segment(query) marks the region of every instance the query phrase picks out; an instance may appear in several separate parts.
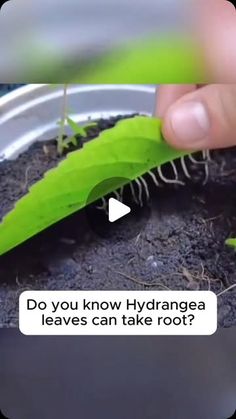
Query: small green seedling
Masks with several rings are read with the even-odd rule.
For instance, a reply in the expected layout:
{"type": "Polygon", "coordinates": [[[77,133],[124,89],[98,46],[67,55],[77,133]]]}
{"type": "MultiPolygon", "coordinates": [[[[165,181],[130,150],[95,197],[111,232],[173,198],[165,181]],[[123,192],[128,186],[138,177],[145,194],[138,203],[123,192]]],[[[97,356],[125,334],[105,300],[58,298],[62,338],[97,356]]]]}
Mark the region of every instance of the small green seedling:
{"type": "Polygon", "coordinates": [[[63,95],[62,112],[61,119],[59,122],[59,128],[60,126],[59,133],[57,139],[57,150],[59,155],[61,155],[63,154],[64,146],[63,141],[64,143],[65,129],[66,116],[67,108],[67,94],[68,84],[64,84],[63,91],[63,95]]]}
{"type": "Polygon", "coordinates": [[[58,143],[58,152],[61,156],[62,155],[64,151],[70,149],[71,144],[75,147],[77,147],[80,145],[82,148],[82,143],[81,138],[86,138],[88,134],[88,129],[97,126],[97,122],[92,122],[82,126],[77,123],[67,116],[66,119],[67,122],[74,134],[74,135],[64,138],[59,142],[58,143]]]}
{"type": "Polygon", "coordinates": [[[74,121],[69,117],[67,117],[67,122],[70,127],[74,133],[74,135],[79,135],[82,137],[87,137],[87,130],[90,128],[98,126],[96,122],[92,122],[88,123],[85,125],[80,125],[74,121]]]}
{"type": "Polygon", "coordinates": [[[78,136],[83,137],[87,137],[87,130],[92,127],[97,125],[95,121],[82,126],[77,123],[70,118],[67,114],[67,102],[68,84],[64,84],[63,91],[63,95],[62,112],[61,119],[59,122],[60,127],[59,132],[57,139],[57,150],[59,155],[62,155],[64,151],[69,149],[71,144],[78,147],[78,136]],[[67,137],[65,134],[65,128],[67,122],[74,134],[73,136],[67,137]]]}

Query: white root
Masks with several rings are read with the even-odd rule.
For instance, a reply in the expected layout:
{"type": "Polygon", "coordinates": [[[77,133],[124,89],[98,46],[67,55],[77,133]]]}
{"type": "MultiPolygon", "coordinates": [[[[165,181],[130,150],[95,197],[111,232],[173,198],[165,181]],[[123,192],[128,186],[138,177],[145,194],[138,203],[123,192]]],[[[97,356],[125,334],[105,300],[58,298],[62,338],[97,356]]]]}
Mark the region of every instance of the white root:
{"type": "Polygon", "coordinates": [[[183,171],[185,175],[188,179],[191,179],[191,176],[186,165],[185,161],[185,157],[181,157],[181,165],[183,169],[183,171]]]}
{"type": "Polygon", "coordinates": [[[203,160],[201,161],[196,160],[192,155],[189,155],[189,160],[195,164],[199,164],[204,165],[205,175],[204,182],[203,180],[203,185],[206,185],[207,181],[208,183],[209,175],[209,166],[208,164],[211,160],[210,151],[208,150],[203,150],[202,152],[203,160]]]}
{"type": "Polygon", "coordinates": [[[212,161],[210,153],[210,150],[206,150],[204,151],[205,157],[205,158],[208,162],[212,161]]]}
{"type": "Polygon", "coordinates": [[[185,184],[184,182],[179,180],[177,169],[174,162],[172,160],[170,163],[173,169],[174,174],[175,178],[175,181],[179,183],[181,185],[185,185],[185,184]]]}
{"type": "MultiPolygon", "coordinates": [[[[162,172],[161,167],[159,167],[157,168],[158,174],[161,180],[165,183],[171,184],[175,184],[184,185],[184,182],[180,181],[179,180],[175,178],[176,179],[168,179],[164,176],[162,172]]],[[[172,161],[171,163],[173,163],[172,161]]],[[[175,169],[176,171],[176,168],[175,169]]]]}
{"type": "Polygon", "coordinates": [[[205,177],[203,183],[203,185],[206,185],[208,181],[209,177],[209,169],[208,162],[206,162],[204,167],[205,171],[205,177]]]}
{"type": "Polygon", "coordinates": [[[207,181],[208,183],[209,175],[209,167],[208,162],[211,161],[210,152],[209,150],[205,150],[202,152],[203,156],[205,165],[204,164],[205,174],[205,178],[203,182],[203,185],[206,185],[207,181]]]}
{"type": "Polygon", "coordinates": [[[160,187],[160,185],[155,175],[152,171],[149,171],[148,173],[151,177],[154,183],[157,187],[160,187]]]}
{"type": "Polygon", "coordinates": [[[117,192],[119,191],[114,191],[113,193],[115,196],[117,200],[122,200],[119,198],[121,198],[119,193],[117,192]]]}
{"type": "Polygon", "coordinates": [[[189,160],[193,163],[196,164],[203,164],[204,162],[197,160],[190,154],[191,155],[188,155],[189,160]]]}
{"type": "Polygon", "coordinates": [[[107,214],[108,210],[108,205],[106,199],[103,197],[101,198],[102,204],[101,206],[96,206],[97,209],[103,211],[105,211],[107,214]]]}
{"type": "Polygon", "coordinates": [[[137,179],[139,178],[135,179],[135,182],[138,186],[139,192],[138,197],[138,201],[140,206],[143,207],[142,194],[142,185],[139,179],[137,179]]]}
{"type": "MultiPolygon", "coordinates": [[[[146,180],[141,176],[140,177],[129,183],[132,198],[137,205],[143,206],[143,187],[144,189],[147,201],[150,201],[150,196],[148,184],[146,180]],[[134,187],[133,182],[135,182],[138,188],[138,197],[134,187]]],[[[208,162],[211,161],[210,150],[203,150],[202,153],[203,157],[203,161],[196,160],[191,154],[187,156],[190,161],[195,164],[204,164],[205,174],[205,178],[203,184],[204,185],[206,184],[209,178],[209,169],[208,162]]],[[[179,177],[176,165],[172,160],[170,163],[174,173],[174,179],[168,179],[163,173],[161,167],[157,167],[157,172],[160,178],[164,183],[171,184],[176,184],[184,186],[185,184],[183,181],[179,180],[179,177]]],[[[186,177],[186,178],[191,179],[191,175],[189,172],[185,159],[185,157],[181,157],[180,160],[181,166],[186,177]]],[[[108,204],[106,198],[101,198],[102,202],[102,205],[95,208],[102,210],[108,213],[108,204]]],[[[116,198],[122,202],[123,200],[124,186],[118,191],[113,192],[116,198]]],[[[161,186],[156,176],[153,171],[148,171],[148,174],[152,179],[154,183],[157,187],[161,186]]]]}
{"type": "Polygon", "coordinates": [[[144,187],[146,195],[147,201],[149,201],[150,197],[149,191],[147,183],[143,177],[141,175],[140,178],[139,178],[144,187]]]}
{"type": "Polygon", "coordinates": [[[131,192],[132,197],[135,203],[138,205],[139,203],[136,197],[136,196],[133,184],[132,185],[132,181],[129,185],[131,192]]]}
{"type": "Polygon", "coordinates": [[[192,154],[188,155],[189,160],[193,163],[196,164],[205,164],[207,160],[209,162],[211,161],[210,150],[203,150],[202,152],[203,160],[200,161],[195,159],[192,154]]]}
{"type": "Polygon", "coordinates": [[[124,186],[122,186],[119,191],[120,197],[121,202],[123,202],[123,196],[124,190],[124,186]]]}

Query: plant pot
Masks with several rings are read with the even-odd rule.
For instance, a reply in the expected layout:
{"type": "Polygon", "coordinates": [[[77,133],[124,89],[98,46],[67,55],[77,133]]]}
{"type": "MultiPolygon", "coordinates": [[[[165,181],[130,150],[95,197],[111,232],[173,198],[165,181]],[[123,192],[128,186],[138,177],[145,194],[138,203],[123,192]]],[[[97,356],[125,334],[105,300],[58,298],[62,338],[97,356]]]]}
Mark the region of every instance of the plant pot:
{"type": "MultiPolygon", "coordinates": [[[[228,171],[234,166],[235,153],[223,152],[214,156],[212,165],[213,169],[208,184],[189,182],[184,188],[165,184],[162,188],[152,188],[151,201],[140,215],[134,214],[133,218],[123,230],[112,230],[114,234],[108,238],[97,236],[89,224],[85,224],[86,212],[81,211],[59,223],[0,258],[0,276],[1,280],[0,295],[5,302],[1,313],[1,324],[16,325],[18,316],[17,309],[17,297],[19,292],[26,288],[39,289],[161,289],[165,287],[176,290],[183,289],[210,289],[219,294],[219,326],[231,326],[236,323],[235,290],[221,293],[235,282],[234,276],[236,261],[233,251],[225,246],[224,242],[228,235],[236,230],[234,223],[235,203],[233,197],[234,179],[228,176],[221,182],[220,169],[224,163],[228,171]],[[227,212],[227,224],[224,219],[225,208],[227,212]],[[222,192],[226,198],[223,203],[221,196],[222,192]]],[[[62,88],[45,85],[27,85],[1,98],[0,139],[0,153],[3,159],[13,159],[10,171],[13,175],[20,154],[27,150],[31,144],[37,141],[49,140],[57,135],[58,129],[57,124],[61,108],[62,88]]],[[[87,86],[72,85],[68,92],[68,109],[72,111],[73,119],[79,122],[136,113],[149,114],[153,113],[155,98],[155,88],[151,86],[137,85],[104,85],[87,86]]],[[[25,174],[27,174],[28,154],[24,160],[25,174]]]]}
{"type": "MultiPolygon", "coordinates": [[[[236,329],[234,325],[236,318],[233,306],[236,294],[232,291],[219,297],[219,321],[222,326],[233,326],[228,328],[220,327],[214,336],[204,337],[77,337],[43,338],[21,336],[17,330],[1,331],[0,336],[0,381],[4,384],[0,396],[0,408],[10,417],[19,414],[26,418],[49,417],[59,419],[76,415],[84,418],[97,417],[110,418],[144,418],[156,419],[157,415],[169,419],[228,418],[235,407],[236,374],[235,369],[236,329]],[[64,392],[66,378],[69,392],[64,392]]],[[[1,324],[11,326],[17,325],[17,296],[25,289],[159,289],[155,282],[162,280],[164,284],[175,289],[186,289],[188,284],[187,277],[197,270],[204,289],[209,286],[219,292],[220,285],[205,276],[206,272],[214,278],[224,278],[225,268],[230,277],[224,288],[233,280],[236,262],[233,252],[224,246],[224,239],[233,225],[234,202],[232,201],[234,182],[221,184],[217,178],[206,186],[196,184],[177,189],[165,187],[155,191],[151,204],[152,214],[137,236],[129,240],[92,238],[87,230],[80,236],[82,227],[80,216],[67,220],[0,259],[0,276],[1,324]],[[223,203],[230,228],[226,228],[224,219],[218,216],[223,203]],[[77,242],[59,242],[65,232],[77,242]],[[186,269],[182,276],[175,275],[180,265],[186,269]]],[[[36,86],[29,85],[1,98],[0,139],[0,148],[5,157],[14,159],[34,141],[53,138],[57,133],[56,123],[60,109],[61,89],[53,90],[46,85],[36,86]]],[[[80,121],[96,118],[138,112],[151,114],[154,106],[154,88],[142,86],[77,86],[70,89],[69,106],[76,111],[76,119],[80,121]]],[[[234,164],[235,154],[221,153],[217,158],[217,169],[222,159],[227,165],[234,164]]]]}
{"type": "MultiPolygon", "coordinates": [[[[51,87],[45,84],[27,85],[16,90],[0,98],[1,117],[0,118],[0,131],[1,135],[0,146],[0,153],[1,159],[8,158],[14,158],[34,141],[49,139],[55,137],[58,133],[58,127],[57,123],[60,118],[61,107],[61,103],[63,92],[61,86],[51,87]]],[[[139,85],[74,85],[68,88],[68,109],[72,110],[74,120],[82,123],[88,121],[88,119],[108,118],[120,114],[128,114],[137,113],[152,114],[154,109],[155,97],[155,88],[151,86],[139,85]]]]}

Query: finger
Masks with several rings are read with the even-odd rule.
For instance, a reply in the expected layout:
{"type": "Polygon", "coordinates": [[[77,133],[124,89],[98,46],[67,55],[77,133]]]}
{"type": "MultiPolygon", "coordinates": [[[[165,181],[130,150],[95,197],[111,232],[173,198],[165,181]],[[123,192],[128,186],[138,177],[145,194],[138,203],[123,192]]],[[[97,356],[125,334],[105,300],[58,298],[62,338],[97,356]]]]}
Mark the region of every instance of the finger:
{"type": "Polygon", "coordinates": [[[175,102],[167,111],[164,117],[163,129],[163,133],[168,142],[176,148],[191,150],[209,149],[227,147],[236,145],[236,85],[224,84],[217,84],[213,85],[209,85],[188,94],[175,102]]]}
{"type": "Polygon", "coordinates": [[[184,95],[195,90],[196,89],[196,85],[188,84],[167,84],[165,85],[160,85],[160,86],[157,91],[157,93],[155,115],[160,118],[163,118],[164,115],[169,106],[172,104],[184,95]]]}

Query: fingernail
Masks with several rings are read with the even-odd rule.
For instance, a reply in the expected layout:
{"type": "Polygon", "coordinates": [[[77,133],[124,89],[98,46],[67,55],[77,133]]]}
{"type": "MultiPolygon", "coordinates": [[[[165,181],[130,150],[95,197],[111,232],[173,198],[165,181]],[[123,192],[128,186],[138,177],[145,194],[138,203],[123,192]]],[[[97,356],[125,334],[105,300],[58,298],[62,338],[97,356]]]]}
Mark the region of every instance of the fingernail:
{"type": "Polygon", "coordinates": [[[207,110],[204,105],[200,102],[190,102],[190,101],[182,104],[172,111],[170,118],[170,121],[172,128],[179,143],[186,147],[200,148],[205,146],[205,141],[210,129],[210,123],[209,116],[207,110]]]}

